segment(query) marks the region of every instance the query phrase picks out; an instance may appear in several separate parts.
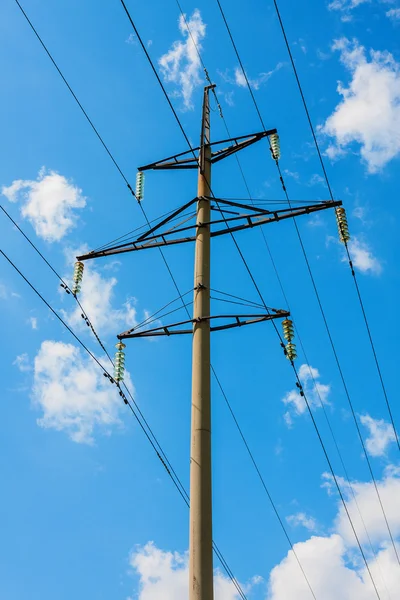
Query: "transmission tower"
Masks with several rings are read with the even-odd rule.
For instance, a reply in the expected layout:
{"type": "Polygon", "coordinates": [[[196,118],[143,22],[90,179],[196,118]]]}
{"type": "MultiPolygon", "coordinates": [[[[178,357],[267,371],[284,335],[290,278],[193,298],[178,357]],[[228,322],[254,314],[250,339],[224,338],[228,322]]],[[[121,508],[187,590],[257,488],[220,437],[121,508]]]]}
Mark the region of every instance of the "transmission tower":
{"type": "Polygon", "coordinates": [[[131,338],[192,334],[192,392],[190,472],[189,581],[189,600],[213,600],[212,509],[211,469],[211,389],[210,334],[215,331],[224,330],[276,319],[283,319],[284,336],[287,341],[285,352],[290,361],[294,359],[293,328],[287,311],[267,308],[265,312],[256,314],[225,314],[211,315],[210,306],[210,260],[211,238],[331,208],[339,209],[342,202],[329,200],[303,206],[270,211],[256,206],[252,206],[214,196],[211,186],[211,175],[212,165],[267,137],[269,141],[272,158],[276,161],[280,159],[279,140],[276,129],[212,142],[210,134],[210,116],[209,93],[216,85],[209,85],[204,88],[200,143],[197,147],[139,168],[136,197],[140,203],[143,196],[143,172],[147,170],[194,169],[198,171],[197,196],[170,214],[132,241],[119,244],[78,256],[74,277],[75,283],[74,294],[79,292],[83,271],[83,261],[147,249],[191,242],[195,242],[193,318],[152,328],[135,327],[118,335],[118,340],[114,379],[119,384],[123,377],[125,340],[131,338]],[[191,224],[169,227],[170,223],[190,207],[197,207],[191,224]],[[212,218],[212,211],[218,213],[217,218],[212,218]]]}

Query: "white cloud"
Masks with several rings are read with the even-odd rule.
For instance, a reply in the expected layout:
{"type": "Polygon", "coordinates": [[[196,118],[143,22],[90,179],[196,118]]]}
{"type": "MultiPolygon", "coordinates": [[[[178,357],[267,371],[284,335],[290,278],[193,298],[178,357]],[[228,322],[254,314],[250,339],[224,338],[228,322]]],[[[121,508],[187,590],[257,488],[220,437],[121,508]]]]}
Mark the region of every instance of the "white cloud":
{"type": "Polygon", "coordinates": [[[367,211],[366,207],[360,206],[360,205],[355,207],[352,213],[353,216],[358,219],[363,223],[363,225],[367,224],[367,222],[365,218],[366,216],[367,211]]]}
{"type": "Polygon", "coordinates": [[[136,43],[136,37],[134,33],[130,33],[130,34],[126,40],[124,41],[128,44],[131,45],[136,43]]]}
{"type": "MultiPolygon", "coordinates": [[[[321,406],[320,401],[327,406],[329,403],[328,399],[331,389],[330,385],[323,384],[319,382],[320,374],[318,370],[306,364],[301,364],[299,371],[299,377],[310,405],[313,408],[318,408],[321,406]]],[[[305,413],[307,409],[306,402],[297,389],[294,389],[285,394],[282,401],[290,410],[284,414],[284,419],[289,428],[292,426],[294,417],[305,413]]]]}
{"type": "MultiPolygon", "coordinates": [[[[334,522],[333,532],[329,537],[313,536],[305,542],[295,544],[294,548],[317,598],[325,600],[354,600],[375,600],[376,595],[364,563],[358,553],[354,536],[342,504],[338,498],[338,512],[334,522]]],[[[358,505],[372,541],[378,553],[378,562],[366,551],[367,559],[381,598],[387,598],[386,586],[390,593],[396,597],[400,588],[400,572],[378,501],[373,482],[352,482],[356,498],[355,502],[348,484],[339,477],[339,483],[344,491],[349,511],[362,544],[368,544],[368,539],[357,506],[358,505]]],[[[268,600],[310,600],[310,591],[293,553],[289,551],[287,555],[271,572],[268,600]]],[[[384,479],[377,483],[395,538],[400,535],[400,515],[398,508],[400,501],[400,488],[399,469],[395,467],[387,470],[384,479]]],[[[325,474],[328,490],[335,489],[331,475],[325,474]]]]}
{"type": "MultiPolygon", "coordinates": [[[[279,62],[274,69],[267,72],[260,72],[256,78],[252,78],[246,73],[248,80],[250,86],[255,90],[259,90],[261,86],[267,82],[270,78],[284,66],[284,63],[279,62]]],[[[246,88],[247,84],[246,79],[241,67],[237,66],[234,71],[233,78],[230,74],[228,69],[224,72],[218,71],[218,72],[225,82],[235,85],[239,87],[246,88]]]]}
{"type": "Polygon", "coordinates": [[[400,20],[400,8],[393,8],[395,9],[390,9],[390,10],[386,12],[386,16],[395,21],[396,21],[400,20]]]}
{"type": "MultiPolygon", "coordinates": [[[[368,543],[368,538],[363,524],[360,517],[361,513],[370,538],[373,544],[383,547],[387,547],[389,535],[377,494],[373,482],[353,482],[352,486],[356,499],[354,499],[346,481],[340,479],[340,484],[347,497],[347,506],[361,543],[368,543]]],[[[377,485],[380,495],[394,539],[400,537],[400,513],[398,509],[400,502],[400,480],[398,471],[388,468],[382,481],[377,481],[377,485]]],[[[339,510],[335,522],[335,529],[345,541],[348,547],[356,546],[356,542],[343,506],[339,504],[339,510]]],[[[326,480],[330,480],[330,475],[325,475],[326,480]]]]}
{"type": "Polygon", "coordinates": [[[23,354],[17,356],[14,361],[13,364],[14,365],[22,372],[27,372],[32,370],[32,367],[30,363],[29,358],[27,353],[23,353],[23,354]]]}
{"type": "Polygon", "coordinates": [[[335,41],[333,49],[340,52],[340,60],[352,76],[349,87],[345,87],[339,82],[337,90],[343,99],[328,118],[321,130],[336,140],[327,150],[328,157],[339,158],[350,144],[357,143],[361,146],[360,154],[365,161],[369,172],[374,174],[400,153],[400,66],[389,52],[381,52],[370,50],[368,58],[364,47],[355,40],[351,42],[345,38],[335,41]]]}
{"type": "Polygon", "coordinates": [[[297,181],[299,180],[299,173],[297,172],[293,172],[287,169],[284,169],[284,173],[285,175],[294,179],[297,181]]]}
{"type": "Polygon", "coordinates": [[[318,174],[313,174],[310,179],[308,183],[309,186],[320,185],[325,185],[325,179],[321,176],[318,174]]]}
{"type": "Polygon", "coordinates": [[[30,317],[28,321],[30,324],[33,330],[37,330],[38,328],[38,321],[36,317],[30,317]]]}
{"type": "Polygon", "coordinates": [[[122,424],[119,415],[120,410],[123,404],[115,386],[110,383],[99,368],[89,356],[83,355],[80,349],[71,344],[47,340],[42,343],[34,361],[34,381],[32,393],[33,406],[43,411],[43,416],[36,421],[42,427],[66,432],[72,440],[78,443],[93,444],[95,431],[108,434],[113,428],[122,424]]]}
{"type": "MultiPolygon", "coordinates": [[[[157,548],[154,543],[150,542],[131,553],[129,560],[131,566],[139,577],[139,591],[137,596],[138,600],[188,600],[188,583],[189,579],[187,554],[165,552],[157,548]]],[[[239,596],[235,587],[229,579],[216,570],[214,580],[215,600],[238,600],[239,596]]],[[[258,579],[255,583],[259,583],[258,579]]]]}
{"type": "MultiPolygon", "coordinates": [[[[354,235],[348,243],[349,250],[354,267],[363,273],[370,273],[376,275],[380,275],[382,271],[382,266],[378,259],[373,254],[371,250],[367,244],[354,235]]],[[[347,256],[342,259],[347,262],[347,256]]]]}
{"type": "Polygon", "coordinates": [[[30,221],[37,235],[50,242],[60,241],[75,225],[77,218],[74,210],[84,208],[87,202],[81,190],[63,176],[53,171],[48,172],[43,168],[39,173],[36,181],[26,180],[15,180],[9,187],[2,186],[2,193],[12,202],[22,201],[21,213],[23,217],[30,221]]]}
{"type": "Polygon", "coordinates": [[[375,420],[370,415],[366,414],[360,416],[361,423],[369,430],[369,436],[366,440],[366,447],[371,456],[378,457],[385,456],[388,447],[391,443],[396,441],[395,433],[391,424],[386,422],[382,419],[375,420]]]}
{"type": "Polygon", "coordinates": [[[169,51],[159,59],[159,63],[162,70],[165,81],[174,83],[179,86],[179,95],[183,97],[184,107],[187,109],[193,109],[192,96],[195,88],[201,84],[202,80],[200,76],[201,70],[201,62],[198,54],[202,49],[201,41],[205,38],[206,32],[206,26],[201,17],[200,11],[196,9],[188,20],[186,17],[187,27],[182,14],[178,21],[179,29],[185,41],[178,40],[173,43],[169,51]]]}
{"type": "MultiPolygon", "coordinates": [[[[329,536],[313,535],[306,541],[294,544],[294,549],[316,597],[321,600],[376,600],[376,594],[364,564],[355,545],[355,541],[339,498],[338,511],[329,536]]],[[[188,578],[187,555],[161,551],[151,542],[131,553],[129,563],[139,577],[139,588],[136,597],[140,600],[188,600],[188,578]]],[[[400,572],[377,501],[373,483],[353,482],[356,498],[378,556],[378,562],[365,550],[372,574],[382,600],[388,598],[387,589],[393,599],[397,598],[400,587],[400,572]]],[[[294,554],[291,549],[284,558],[270,572],[267,600],[311,600],[311,592],[294,554]]],[[[396,539],[400,534],[400,469],[394,466],[387,469],[383,479],[377,482],[396,539]]],[[[216,571],[214,580],[215,600],[237,600],[238,596],[229,580],[216,571]]],[[[355,502],[345,482],[339,478],[353,520],[362,544],[368,542],[355,502]]],[[[303,512],[287,518],[294,525],[315,525],[314,521],[303,512]]],[[[255,575],[243,588],[248,595],[252,585],[263,582],[264,578],[255,575]]],[[[326,475],[329,491],[332,477],[326,475]]]]}
{"type": "Polygon", "coordinates": [[[3,283],[0,282],[0,299],[7,299],[8,297],[8,291],[6,287],[3,283]]]}
{"type": "Polygon", "coordinates": [[[355,8],[362,4],[368,3],[372,0],[334,0],[328,5],[328,9],[332,11],[339,11],[342,13],[341,20],[344,22],[348,22],[352,20],[351,11],[355,8]]]}
{"type": "MultiPolygon", "coordinates": [[[[119,309],[113,308],[113,303],[117,281],[116,277],[105,277],[94,265],[93,261],[85,261],[85,266],[79,299],[95,329],[99,334],[120,333],[121,329],[133,327],[137,324],[135,302],[135,298],[128,298],[119,309]]],[[[82,311],[78,305],[73,302],[71,311],[61,311],[70,326],[86,331],[87,327],[81,315],[82,311]]],[[[75,256],[82,254],[88,250],[85,246],[74,251],[68,250],[67,255],[72,273],[75,256]]]]}
{"type": "Polygon", "coordinates": [[[301,526],[310,531],[316,531],[317,527],[316,521],[313,517],[309,516],[303,512],[300,512],[293,515],[286,517],[288,523],[293,526],[301,526]]]}

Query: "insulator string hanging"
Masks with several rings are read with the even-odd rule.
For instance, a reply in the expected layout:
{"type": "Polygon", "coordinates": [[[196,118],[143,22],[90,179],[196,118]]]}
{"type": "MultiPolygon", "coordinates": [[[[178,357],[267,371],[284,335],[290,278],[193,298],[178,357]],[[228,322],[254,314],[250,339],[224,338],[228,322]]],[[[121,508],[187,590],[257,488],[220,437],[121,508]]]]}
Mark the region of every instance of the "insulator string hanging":
{"type": "Polygon", "coordinates": [[[117,351],[115,355],[114,368],[114,377],[115,381],[119,382],[123,381],[124,377],[125,365],[125,355],[123,350],[126,346],[123,342],[119,341],[116,345],[117,351]]]}
{"type": "Polygon", "coordinates": [[[348,224],[346,212],[344,207],[337,207],[335,210],[340,239],[342,243],[346,244],[350,239],[349,229],[348,224]]]}
{"type": "Polygon", "coordinates": [[[144,173],[140,171],[139,171],[136,176],[136,194],[135,192],[136,197],[139,202],[143,199],[144,195],[144,173]]]}
{"type": "Polygon", "coordinates": [[[287,343],[285,347],[287,359],[293,362],[297,356],[296,347],[293,341],[294,337],[294,333],[293,322],[289,319],[285,319],[282,323],[283,331],[283,335],[287,343]]]}
{"type": "Polygon", "coordinates": [[[280,143],[279,136],[276,132],[270,136],[269,137],[271,154],[273,159],[276,161],[280,159],[281,157],[280,143]]]}
{"type": "Polygon", "coordinates": [[[74,266],[73,281],[73,285],[72,292],[74,295],[78,294],[81,290],[81,285],[83,277],[84,265],[84,264],[85,263],[77,261],[74,266]]]}

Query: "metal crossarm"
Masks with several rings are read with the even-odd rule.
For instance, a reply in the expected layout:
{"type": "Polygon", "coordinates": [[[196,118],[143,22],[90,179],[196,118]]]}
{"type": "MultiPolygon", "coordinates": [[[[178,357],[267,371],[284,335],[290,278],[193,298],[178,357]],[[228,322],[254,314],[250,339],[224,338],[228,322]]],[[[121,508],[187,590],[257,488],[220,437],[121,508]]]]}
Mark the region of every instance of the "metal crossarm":
{"type": "Polygon", "coordinates": [[[134,328],[122,333],[117,336],[119,340],[131,338],[153,337],[192,334],[193,332],[193,325],[205,321],[211,321],[216,319],[231,320],[231,322],[209,326],[211,332],[225,330],[245,326],[275,319],[279,319],[288,317],[290,313],[284,310],[270,309],[274,312],[259,314],[223,315],[217,315],[187,320],[166,325],[162,325],[155,328],[138,330],[134,328]],[[191,324],[190,328],[181,329],[181,327],[191,324]]]}
{"type": "MultiPolygon", "coordinates": [[[[231,145],[211,153],[210,162],[215,163],[259,141],[264,138],[277,133],[276,128],[271,130],[259,132],[251,134],[229,138],[214,142],[209,143],[208,146],[211,147],[232,142],[231,145]]],[[[154,170],[179,169],[198,169],[199,165],[199,158],[193,155],[197,153],[201,150],[200,146],[187,151],[177,154],[144,166],[139,167],[139,171],[154,170]],[[182,158],[187,156],[192,155],[188,158],[182,158]]]]}
{"type": "Polygon", "coordinates": [[[175,227],[159,231],[160,228],[168,224],[170,220],[200,199],[194,199],[173,213],[157,225],[150,229],[135,240],[97,251],[92,251],[76,258],[81,261],[141,250],[156,247],[167,246],[196,241],[196,231],[205,227],[210,227],[210,236],[215,237],[283,220],[313,213],[342,205],[342,201],[327,201],[294,208],[288,208],[270,211],[259,207],[246,205],[232,201],[207,197],[201,197],[216,205],[212,208],[224,212],[219,205],[226,205],[243,209],[250,212],[228,216],[204,222],[197,222],[181,227],[175,227]],[[188,236],[174,238],[178,233],[194,232],[188,236]]]}

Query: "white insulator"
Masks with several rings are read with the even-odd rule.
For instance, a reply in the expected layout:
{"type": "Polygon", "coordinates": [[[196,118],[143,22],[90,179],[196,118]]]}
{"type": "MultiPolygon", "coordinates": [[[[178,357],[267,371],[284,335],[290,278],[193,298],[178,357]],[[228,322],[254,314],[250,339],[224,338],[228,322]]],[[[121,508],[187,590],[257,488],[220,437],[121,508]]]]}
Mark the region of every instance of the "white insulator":
{"type": "Polygon", "coordinates": [[[280,146],[280,142],[279,137],[277,133],[275,133],[270,136],[269,137],[270,144],[272,157],[276,161],[280,159],[281,155],[280,146]]]}
{"type": "Polygon", "coordinates": [[[140,171],[139,171],[136,176],[136,190],[135,194],[138,201],[142,200],[144,196],[144,173],[140,171]]]}

